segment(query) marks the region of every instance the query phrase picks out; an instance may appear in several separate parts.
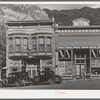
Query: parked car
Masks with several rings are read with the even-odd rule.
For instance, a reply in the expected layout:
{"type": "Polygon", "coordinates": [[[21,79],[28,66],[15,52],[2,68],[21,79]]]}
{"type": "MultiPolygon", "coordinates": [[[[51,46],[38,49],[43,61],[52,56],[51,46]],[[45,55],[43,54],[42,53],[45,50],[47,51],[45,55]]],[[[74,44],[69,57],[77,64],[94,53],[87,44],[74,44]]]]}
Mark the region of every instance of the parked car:
{"type": "Polygon", "coordinates": [[[60,76],[59,75],[55,75],[54,72],[54,71],[41,71],[39,75],[34,77],[34,84],[46,83],[53,84],[60,84],[62,80],[60,76]]]}
{"type": "Polygon", "coordinates": [[[1,81],[3,86],[14,85],[18,87],[23,86],[29,85],[33,85],[34,83],[32,79],[28,77],[28,73],[26,72],[22,73],[24,72],[14,72],[16,73],[12,73],[8,74],[8,77],[7,78],[3,78],[1,81]]]}

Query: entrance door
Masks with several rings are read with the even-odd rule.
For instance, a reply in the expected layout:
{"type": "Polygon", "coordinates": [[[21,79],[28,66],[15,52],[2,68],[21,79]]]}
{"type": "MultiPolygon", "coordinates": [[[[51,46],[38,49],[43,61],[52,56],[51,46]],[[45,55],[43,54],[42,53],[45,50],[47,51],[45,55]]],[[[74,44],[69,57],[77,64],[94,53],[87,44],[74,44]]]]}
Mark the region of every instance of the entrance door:
{"type": "Polygon", "coordinates": [[[84,73],[83,75],[84,72],[85,74],[86,64],[86,55],[84,54],[77,54],[76,56],[75,54],[75,58],[76,72],[76,78],[79,78],[77,79],[82,78],[83,78],[84,73]]]}
{"type": "Polygon", "coordinates": [[[81,79],[79,78],[83,78],[83,70],[85,73],[85,64],[76,64],[76,78],[81,79]]]}

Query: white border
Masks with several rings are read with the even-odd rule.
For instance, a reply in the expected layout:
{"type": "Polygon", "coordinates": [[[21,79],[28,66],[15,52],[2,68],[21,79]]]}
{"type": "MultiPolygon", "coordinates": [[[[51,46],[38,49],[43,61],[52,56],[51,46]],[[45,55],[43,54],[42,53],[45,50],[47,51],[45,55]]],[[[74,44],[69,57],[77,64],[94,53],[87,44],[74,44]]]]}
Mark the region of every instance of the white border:
{"type": "Polygon", "coordinates": [[[40,2],[41,1],[37,2],[39,1],[35,2],[36,1],[31,1],[27,2],[29,1],[26,2],[22,1],[24,2],[20,2],[12,1],[13,2],[9,1],[10,2],[4,1],[6,2],[0,1],[0,4],[98,4],[99,3],[100,5],[100,1],[96,1],[94,2],[90,1],[84,2],[82,1],[78,2],[80,1],[72,2],[68,1],[56,2],[51,2],[47,1],[49,2],[44,1],[40,2]]]}
{"type": "MultiPolygon", "coordinates": [[[[0,98],[7,99],[11,98],[14,99],[14,98],[17,99],[21,98],[25,99],[23,98],[27,99],[38,98],[40,99],[45,98],[50,98],[48,99],[53,98],[68,98],[72,99],[73,97],[73,99],[78,98],[83,98],[81,99],[86,98],[93,98],[91,99],[96,98],[94,99],[99,98],[100,98],[100,90],[34,90],[30,89],[32,90],[27,89],[27,90],[25,89],[21,90],[15,89],[17,90],[11,89],[13,90],[9,89],[2,89],[1,87],[0,92],[0,98]]],[[[12,1],[14,2],[0,2],[0,4],[67,4],[65,5],[72,4],[100,4],[100,2],[90,2],[88,1],[89,2],[84,2],[80,1],[79,3],[79,1],[73,2],[65,1],[67,2],[31,2],[33,1],[27,2],[16,2],[12,1]]]]}

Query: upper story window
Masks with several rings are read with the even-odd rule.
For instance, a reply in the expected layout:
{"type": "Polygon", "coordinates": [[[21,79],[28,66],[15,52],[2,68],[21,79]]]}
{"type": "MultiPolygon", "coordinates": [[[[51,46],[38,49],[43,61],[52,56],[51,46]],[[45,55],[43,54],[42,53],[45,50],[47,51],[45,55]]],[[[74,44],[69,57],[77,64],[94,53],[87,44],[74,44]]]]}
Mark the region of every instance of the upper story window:
{"type": "Polygon", "coordinates": [[[44,51],[44,37],[39,37],[39,51],[42,52],[44,51]]]}
{"type": "Polygon", "coordinates": [[[33,37],[32,43],[33,45],[33,50],[32,48],[33,52],[36,52],[36,37],[33,37]]]}
{"type": "Polygon", "coordinates": [[[15,48],[16,52],[20,52],[21,50],[21,40],[18,36],[16,39],[15,37],[15,48]]]}
{"type": "Polygon", "coordinates": [[[27,52],[28,46],[28,38],[24,38],[23,42],[23,46],[24,52],[27,52]]]}
{"type": "Polygon", "coordinates": [[[9,38],[9,52],[13,52],[13,38],[9,38]]]}
{"type": "Polygon", "coordinates": [[[46,41],[47,47],[47,51],[50,52],[51,50],[51,37],[47,37],[46,41]]]}

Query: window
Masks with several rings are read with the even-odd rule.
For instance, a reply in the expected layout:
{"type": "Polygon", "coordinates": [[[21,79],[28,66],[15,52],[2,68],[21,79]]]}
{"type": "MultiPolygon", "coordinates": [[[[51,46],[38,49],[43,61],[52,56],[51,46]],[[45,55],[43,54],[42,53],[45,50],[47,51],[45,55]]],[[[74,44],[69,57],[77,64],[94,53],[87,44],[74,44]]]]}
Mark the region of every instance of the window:
{"type": "Polygon", "coordinates": [[[13,52],[13,39],[11,38],[9,38],[9,52],[13,52]]]}
{"type": "Polygon", "coordinates": [[[98,49],[98,57],[100,57],[100,49],[98,49]]]}
{"type": "Polygon", "coordinates": [[[36,52],[36,38],[34,36],[33,41],[33,52],[36,52]]]}
{"type": "Polygon", "coordinates": [[[59,50],[59,58],[64,58],[65,55],[65,51],[63,50],[59,50]]]}
{"type": "Polygon", "coordinates": [[[39,51],[42,52],[44,51],[44,37],[40,37],[39,40],[39,51]]]}
{"type": "Polygon", "coordinates": [[[67,58],[71,58],[71,50],[65,50],[65,57],[67,58]]]}
{"type": "Polygon", "coordinates": [[[59,50],[59,58],[71,59],[71,50],[65,49],[66,50],[63,49],[61,50],[59,50]]]}
{"type": "Polygon", "coordinates": [[[47,38],[46,40],[48,41],[46,41],[47,45],[47,52],[50,52],[51,50],[51,38],[47,38]]]}
{"type": "Polygon", "coordinates": [[[16,48],[16,52],[20,52],[21,48],[21,44],[20,41],[21,39],[20,38],[16,38],[15,40],[16,48]]]}
{"type": "Polygon", "coordinates": [[[28,39],[26,38],[24,38],[23,42],[23,46],[24,52],[27,52],[28,46],[28,39]]]}
{"type": "Polygon", "coordinates": [[[92,49],[91,52],[91,57],[97,57],[97,49],[92,49]]]}
{"type": "Polygon", "coordinates": [[[28,76],[31,77],[31,70],[28,70],[28,76]]]}

